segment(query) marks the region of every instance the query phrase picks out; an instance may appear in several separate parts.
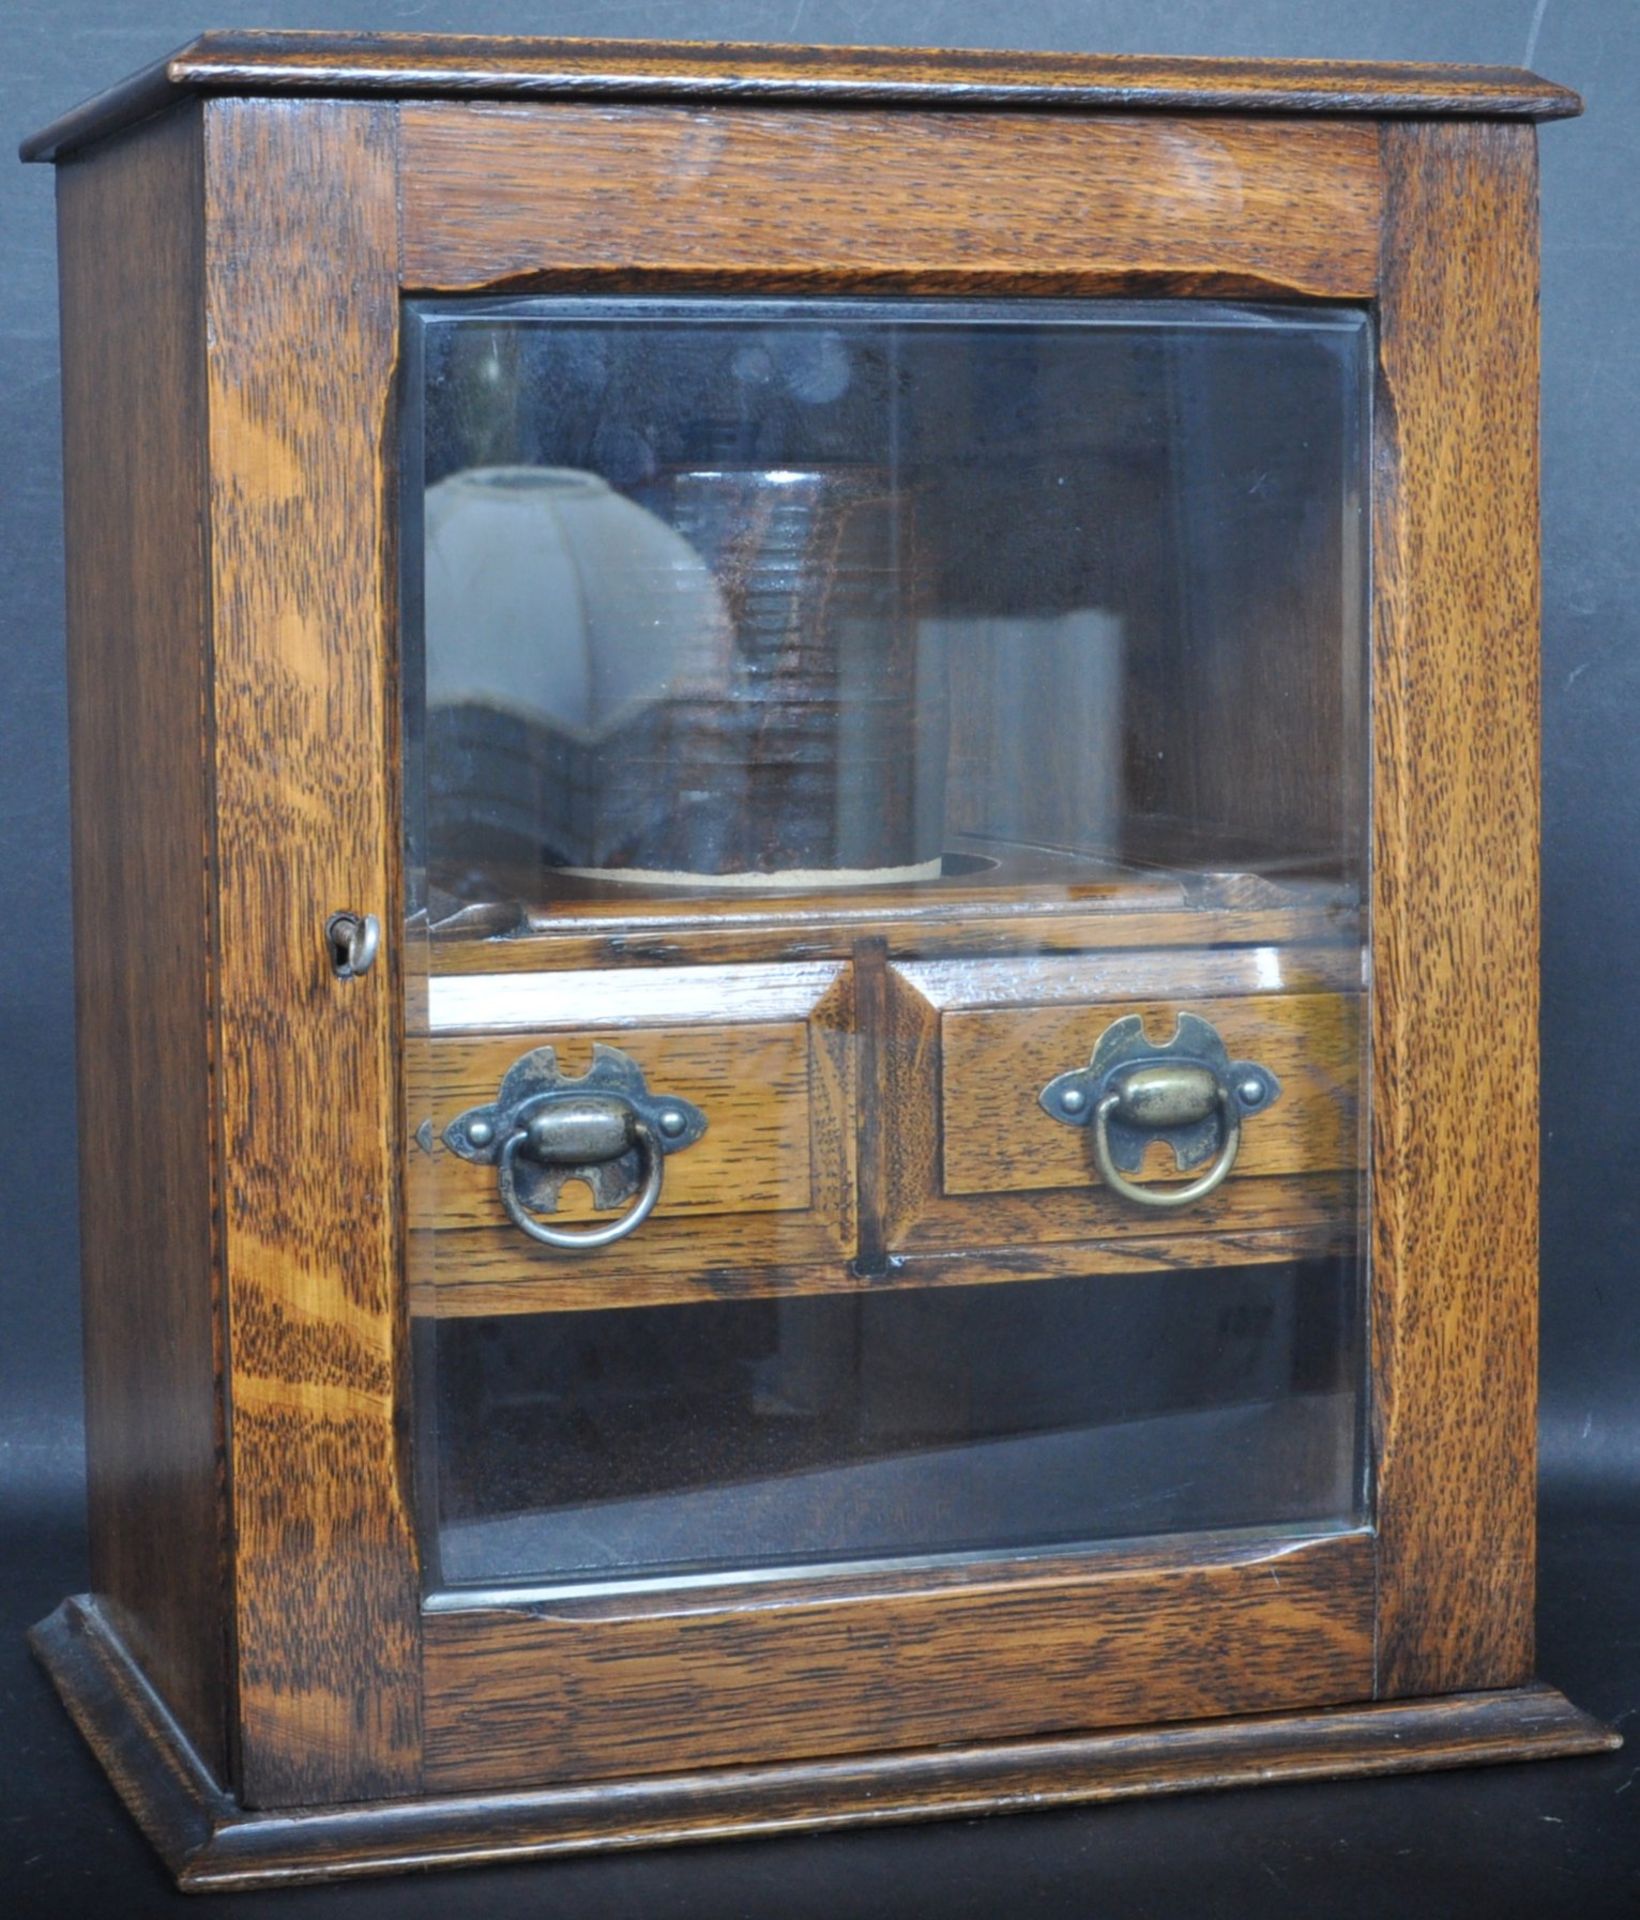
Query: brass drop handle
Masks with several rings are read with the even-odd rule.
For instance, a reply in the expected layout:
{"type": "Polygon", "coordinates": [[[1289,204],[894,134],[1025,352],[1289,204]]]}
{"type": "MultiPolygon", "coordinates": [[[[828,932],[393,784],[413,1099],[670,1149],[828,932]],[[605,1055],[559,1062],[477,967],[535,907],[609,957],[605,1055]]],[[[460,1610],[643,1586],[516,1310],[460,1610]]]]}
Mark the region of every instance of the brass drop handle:
{"type": "Polygon", "coordinates": [[[648,1217],[660,1197],[664,1175],[664,1155],[648,1122],[627,1102],[616,1099],[593,1101],[545,1095],[535,1112],[516,1115],[517,1125],[502,1144],[497,1163],[498,1189],[503,1206],[516,1226],[536,1241],[563,1251],[588,1251],[611,1244],[634,1231],[648,1217]],[[553,1228],[530,1212],[518,1193],[518,1158],[521,1153],[539,1166],[575,1170],[616,1160],[633,1148],[640,1153],[643,1170],[637,1201],[618,1219],[586,1229],[553,1228]]]}
{"type": "Polygon", "coordinates": [[[1229,1176],[1241,1147],[1243,1118],[1273,1104],[1282,1091],[1273,1073],[1251,1062],[1232,1062],[1221,1037],[1209,1022],[1189,1013],[1177,1015],[1173,1038],[1157,1046],[1146,1038],[1142,1017],[1133,1014],[1116,1021],[1101,1035],[1089,1065],[1057,1076],[1040,1094],[1040,1104],[1050,1116],[1067,1124],[1091,1128],[1094,1160],[1102,1180],[1114,1192],[1133,1204],[1155,1210],[1183,1208],[1209,1196],[1229,1176]],[[1211,1162],[1198,1177],[1181,1186],[1151,1187],[1132,1180],[1150,1143],[1160,1138],[1171,1146],[1181,1172],[1211,1162]]]}
{"type": "Polygon", "coordinates": [[[538,1048],[516,1060],[505,1075],[495,1102],[465,1111],[444,1130],[444,1143],[462,1159],[496,1166],[499,1197],[509,1219],[532,1240],[560,1251],[586,1254],[632,1234],[651,1214],[661,1195],[667,1155],[692,1145],[706,1131],[706,1117],[686,1099],[650,1093],[637,1063],[621,1050],[597,1044],[588,1074],[573,1079],[560,1072],[553,1047],[538,1048]],[[585,1228],[554,1227],[540,1216],[555,1211],[565,1182],[583,1180],[600,1208],[632,1203],[618,1219],[585,1228]]]}
{"type": "Polygon", "coordinates": [[[1233,1094],[1206,1069],[1166,1065],[1136,1068],[1098,1102],[1093,1117],[1093,1152],[1101,1178],[1115,1191],[1135,1204],[1153,1209],[1180,1208],[1205,1197],[1220,1185],[1233,1167],[1241,1141],[1240,1111],[1233,1094]],[[1201,1120],[1216,1112],[1219,1117],[1221,1145],[1208,1171],[1182,1187],[1146,1187],[1130,1180],[1117,1168],[1111,1151],[1110,1124],[1114,1116],[1140,1127],[1158,1124],[1151,1116],[1166,1112],[1177,1116],[1174,1125],[1201,1120]]]}

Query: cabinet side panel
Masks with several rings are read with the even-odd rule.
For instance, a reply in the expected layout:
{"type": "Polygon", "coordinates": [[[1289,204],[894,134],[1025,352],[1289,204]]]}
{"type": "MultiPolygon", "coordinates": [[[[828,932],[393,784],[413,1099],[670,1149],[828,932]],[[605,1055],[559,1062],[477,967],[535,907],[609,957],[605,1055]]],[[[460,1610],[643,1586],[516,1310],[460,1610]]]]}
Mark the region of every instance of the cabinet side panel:
{"type": "Polygon", "coordinates": [[[106,1613],[203,1758],[221,1778],[227,1763],[227,1622],[221,1470],[220,1349],[213,1196],[208,637],[206,620],[200,114],[187,106],[64,166],[58,180],[61,281],[81,1211],[92,1583],[106,1613]]]}
{"type": "Polygon", "coordinates": [[[1532,1664],[1536,1314],[1538,849],[1537,248],[1535,135],[1530,128],[1409,124],[1383,130],[1387,209],[1382,277],[1378,471],[1376,477],[1372,1099],[1375,1418],[1380,1539],[1379,1693],[1389,1695],[1503,1687],[1527,1678],[1532,1664]]]}
{"type": "Polygon", "coordinates": [[[398,331],[394,107],[222,99],[206,107],[208,357],[220,900],[222,1092],[242,1799],[257,1807],[355,1800],[412,1792],[419,1782],[419,1583],[399,1415],[407,1366],[401,1274],[398,820],[394,763],[391,424],[398,331]],[[370,972],[341,980],[328,961],[324,921],[339,909],[378,915],[388,935],[370,972]]]}

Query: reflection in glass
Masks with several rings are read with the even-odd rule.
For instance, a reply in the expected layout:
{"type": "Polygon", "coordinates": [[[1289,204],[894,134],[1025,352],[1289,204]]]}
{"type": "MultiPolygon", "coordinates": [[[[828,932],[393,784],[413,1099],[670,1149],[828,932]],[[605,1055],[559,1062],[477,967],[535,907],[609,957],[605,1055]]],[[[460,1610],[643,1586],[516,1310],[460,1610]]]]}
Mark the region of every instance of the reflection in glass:
{"type": "Polygon", "coordinates": [[[683,536],[592,473],[577,469],[510,466],[459,469],[428,489],[425,505],[425,614],[428,632],[426,701],[430,806],[435,834],[452,855],[492,850],[517,861],[545,853],[564,866],[595,867],[631,835],[632,783],[615,777],[617,757],[662,760],[662,738],[679,711],[716,712],[729,687],[729,615],[710,568],[683,536]]]}
{"type": "Polygon", "coordinates": [[[425,525],[425,576],[409,580],[412,745],[426,748],[426,803],[411,861],[434,918],[485,902],[533,911],[650,886],[699,897],[755,889],[930,885],[957,896],[1028,881],[1058,891],[1134,868],[1357,876],[1362,819],[1359,771],[1338,749],[1360,710],[1366,320],[1357,312],[1180,304],[539,300],[413,306],[409,481],[425,525]]]}

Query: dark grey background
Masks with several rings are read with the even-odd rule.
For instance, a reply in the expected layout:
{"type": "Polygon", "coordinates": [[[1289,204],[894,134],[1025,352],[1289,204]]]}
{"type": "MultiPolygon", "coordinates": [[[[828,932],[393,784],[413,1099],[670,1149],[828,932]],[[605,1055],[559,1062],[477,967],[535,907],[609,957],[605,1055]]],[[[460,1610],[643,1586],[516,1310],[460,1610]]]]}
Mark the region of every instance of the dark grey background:
{"type": "MultiPolygon", "coordinates": [[[[0,139],[8,144],[68,105],[211,26],[263,25],[1461,61],[1527,65],[1584,93],[1587,118],[1543,131],[1544,710],[1542,1672],[1611,1720],[1640,1703],[1637,1607],[1640,1333],[1633,1142],[1640,1120],[1640,1008],[1634,992],[1640,892],[1640,3],[1620,0],[1033,0],[647,0],[288,5],[162,0],[14,0],[0,20],[0,139]]],[[[166,1911],[176,1905],[17,1648],[20,1626],[84,1583],[75,1212],[76,1170],[120,1149],[73,1102],[55,266],[51,170],[14,168],[0,199],[0,899],[0,1615],[1,1900],[14,1914],[166,1911]]],[[[1640,1769],[1627,1752],[1610,1759],[1373,1785],[1298,1788],[879,1835],[769,1843],[281,1897],[291,1912],[633,1914],[1104,1913],[1640,1913],[1640,1769]]],[[[224,1909],[249,1919],[275,1903],[256,1897],[224,1909]]]]}

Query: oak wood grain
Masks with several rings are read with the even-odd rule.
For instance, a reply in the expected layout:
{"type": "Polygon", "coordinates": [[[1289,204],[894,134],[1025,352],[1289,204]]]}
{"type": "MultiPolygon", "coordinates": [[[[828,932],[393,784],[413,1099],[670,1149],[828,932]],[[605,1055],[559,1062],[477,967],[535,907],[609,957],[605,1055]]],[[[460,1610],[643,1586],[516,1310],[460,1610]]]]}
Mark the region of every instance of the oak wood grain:
{"type": "Polygon", "coordinates": [[[886,1143],[896,1122],[886,1068],[885,1049],[888,1038],[887,942],[879,936],[855,943],[853,962],[859,1040],[857,1184],[858,1204],[858,1239],[850,1269],[852,1276],[877,1281],[888,1269],[885,1227],[889,1204],[886,1143]]]}
{"type": "Polygon", "coordinates": [[[1376,502],[1372,1103],[1375,1419],[1380,1557],[1378,1692],[1385,1695],[1513,1685],[1531,1672],[1534,1562],[1534,1422],[1536,1377],[1538,888],[1537,245],[1535,137],[1529,128],[1385,127],[1389,206],[1385,238],[1376,502]]]}
{"type": "MultiPolygon", "coordinates": [[[[1215,952],[1145,951],[1021,961],[934,961],[888,969],[876,955],[855,1021],[832,1025],[823,989],[843,975],[839,966],[611,970],[603,973],[448,977],[452,1011],[483,1012],[554,1009],[558,1024],[497,1035],[438,1030],[422,1077],[432,1124],[434,1178],[423,1185],[414,1224],[435,1230],[412,1289],[417,1314],[567,1310],[845,1291],[864,1285],[1049,1276],[1085,1254],[1089,1273],[1177,1262],[1157,1244],[1123,1262],[1119,1241],[1176,1237],[1181,1223],[1100,1193],[1086,1136],[1044,1116],[1035,1096],[1054,1074],[1084,1060],[1112,1020],[1136,1011],[1164,1038],[1180,1002],[1219,1024],[1234,1054],[1260,1059],[1284,1082],[1283,1100],[1247,1126],[1243,1170],[1187,1224],[1198,1250],[1215,1230],[1237,1242],[1232,1261],[1287,1257],[1294,1243],[1333,1245],[1356,1211],[1349,1179],[1313,1179],[1357,1166],[1358,995],[1344,989],[1359,974],[1359,957],[1340,947],[1215,952]],[[519,1053],[550,1041],[575,1072],[601,1032],[637,1058],[649,1082],[694,1101],[710,1119],[705,1138],[669,1162],[664,1199],[638,1235],[582,1260],[541,1252],[504,1219],[492,1173],[451,1156],[438,1136],[457,1113],[487,1100],[519,1053]],[[885,1241],[856,1242],[845,1171],[852,1169],[885,1241]],[[906,1053],[905,998],[929,1010],[929,1051],[906,1053]],[[823,1036],[836,1054],[835,1103],[810,1067],[823,1036]],[[820,1017],[813,1029],[751,1015],[791,1013],[806,1004],[820,1017]],[[965,1256],[928,1267],[901,1258],[911,1247],[965,1256]],[[699,1025],[650,1026],[650,1007],[699,1025]],[[1328,992],[1271,991],[1308,984],[1328,992]]],[[[565,1219],[597,1218],[585,1192],[566,1187],[565,1219]]],[[[1149,1176],[1168,1178],[1172,1158],[1159,1147],[1147,1162],[1149,1176]]],[[[854,971],[876,951],[862,942],[854,971]]]]}
{"type": "Polygon", "coordinates": [[[1372,1555],[1365,1533],[1308,1540],[1084,1558],[1034,1569],[1013,1563],[968,1567],[956,1584],[925,1583],[914,1569],[890,1592],[877,1580],[852,1598],[844,1576],[805,1599],[771,1588],[463,1612],[427,1615],[427,1782],[433,1790],[475,1790],[829,1753],[868,1752],[1362,1698],[1371,1676],[1372,1555]]]}
{"type": "MultiPolygon", "coordinates": [[[[964,1253],[1000,1260],[1034,1249],[1057,1265],[1059,1248],[1104,1241],[1133,1243],[1136,1258],[1151,1242],[1160,1243],[1178,1232],[1180,1223],[1168,1215],[1143,1211],[1098,1186],[976,1195],[943,1195],[935,1186],[912,1188],[902,1185],[894,1190],[898,1211],[890,1248],[898,1258],[937,1252],[964,1253]]],[[[1212,1233],[1233,1236],[1283,1229],[1319,1229],[1330,1219],[1342,1225],[1355,1218],[1356,1175],[1267,1175],[1237,1183],[1233,1180],[1188,1208],[1191,1238],[1212,1233]]],[[[916,1165],[920,1141],[907,1129],[904,1168],[916,1165]]],[[[938,1162],[929,1161],[926,1170],[933,1174],[938,1162]]]]}
{"type": "Polygon", "coordinates": [[[1377,136],[1363,123],[1270,124],[1234,119],[1154,120],[1124,117],[880,113],[650,106],[506,106],[408,102],[402,109],[405,284],[420,291],[534,285],[655,284],[865,287],[951,291],[991,288],[1092,293],[1166,281],[1201,292],[1369,298],[1377,282],[1377,136]]]}
{"type": "Polygon", "coordinates": [[[1384,1774],[1611,1751],[1621,1739],[1544,1685],[1425,1701],[1333,1708],[893,1754],[652,1775],[611,1792],[606,1783],[475,1795],[427,1796],[287,1814],[246,1812],[218,1788],[91,1601],[69,1600],[31,1634],[32,1647],[131,1813],[183,1887],[196,1890],[271,1887],[438,1865],[476,1864],[705,1838],[988,1813],[1263,1782],[1384,1774]]]}
{"type": "Polygon", "coordinates": [[[390,477],[384,456],[397,348],[394,116],[388,106],[214,101],[206,109],[206,272],[217,818],[223,1207],[231,1348],[236,1643],[240,1691],[243,1799],[256,1806],[357,1798],[413,1788],[419,1772],[419,1584],[397,1413],[404,1381],[398,969],[392,947],[370,975],[342,981],[330,969],[322,928],[328,912],[347,907],[399,925],[389,580],[390,477]]]}
{"type": "MultiPolygon", "coordinates": [[[[805,1211],[812,1202],[809,1031],[801,1021],[729,1025],[715,1023],[692,1027],[636,1025],[615,1036],[620,1049],[638,1063],[651,1092],[675,1094],[699,1107],[708,1120],[706,1134],[684,1151],[667,1157],[662,1195],[634,1250],[649,1255],[656,1250],[662,1222],[682,1212],[724,1214],[805,1211]]],[[[432,1223],[441,1228],[508,1225],[492,1168],[463,1161],[446,1146],[441,1132],[461,1111],[493,1101],[503,1076],[521,1053],[541,1043],[553,1045],[562,1071],[576,1076],[591,1066],[592,1033],[555,1029],[518,1038],[443,1038],[435,1045],[431,1093],[434,1121],[432,1223]]],[[[553,1218],[573,1222],[615,1217],[622,1209],[599,1209],[584,1184],[568,1182],[553,1218]]],[[[536,1256],[542,1265],[555,1264],[551,1251],[536,1256]]]]}
{"type": "Polygon", "coordinates": [[[231,1756],[219,1266],[212,1172],[220,1144],[215,1123],[209,648],[206,605],[201,125],[198,110],[178,113],[62,170],[59,180],[80,1176],[80,1217],[92,1580],[97,1595],[213,1773],[225,1779],[231,1756]]]}
{"type": "Polygon", "coordinates": [[[702,1229],[695,1259],[672,1268],[637,1264],[617,1277],[591,1264],[553,1274],[550,1287],[520,1263],[510,1232],[480,1229],[443,1244],[444,1266],[413,1289],[413,1310],[420,1315],[444,1318],[667,1305],[1052,1279],[1289,1262],[1339,1253],[1352,1246],[1356,1220],[1354,1182],[1333,1176],[1285,1182],[1266,1180],[1261,1205],[1236,1228],[1044,1243],[1028,1238],[1032,1221],[1020,1205],[1012,1222],[1026,1236],[1016,1244],[885,1255],[880,1272],[843,1256],[800,1264],[722,1265],[702,1229]]]}
{"type": "MultiPolygon", "coordinates": [[[[1140,1001],[947,1011],[941,1018],[942,1190],[947,1194],[988,1194],[1091,1186],[1099,1181],[1087,1129],[1069,1127],[1044,1112],[1037,1097],[1055,1075],[1087,1064],[1099,1037],[1118,1019],[1138,1015],[1150,1040],[1163,1044],[1173,1036],[1177,1008],[1171,998],[1140,1001]]],[[[1231,1183],[1264,1175],[1336,1171],[1361,1162],[1356,1091],[1359,1077],[1360,1013],[1357,996],[1338,994],[1252,994],[1233,999],[1192,1000],[1190,1009],[1217,1029],[1233,1060],[1250,1060],[1274,1073],[1282,1093],[1265,1111],[1246,1118],[1231,1183]]],[[[1173,1152],[1158,1140],[1132,1177],[1139,1184],[1182,1178],[1173,1152]]]]}
{"type": "Polygon", "coordinates": [[[926,108],[1035,105],[1200,111],[1562,117],[1582,110],[1577,94],[1520,69],[1477,66],[847,47],[400,34],[220,30],[206,34],[59,119],[22,143],[24,159],[50,159],[155,111],[191,90],[362,95],[373,93],[540,98],[631,98],[892,105],[926,108]]]}
{"type": "Polygon", "coordinates": [[[87,1158],[93,1554],[101,1608],[73,1607],[37,1642],[115,1777],[183,1867],[223,1881],[1120,1791],[1339,1762],[1320,1716],[1160,1734],[1118,1751],[1090,1728],[1448,1689],[1499,1689],[1490,1704],[1378,1709],[1343,1740],[1384,1766],[1402,1735],[1433,1757],[1601,1744],[1586,1722],[1518,1690],[1531,1659],[1536,864],[1535,147],[1524,117],[1574,110],[1573,97],[1520,76],[774,53],[209,38],[31,145],[63,153],[197,87],[209,95],[63,170],[83,1115],[136,1142],[119,1168],[87,1158]],[[1223,889],[1156,874],[1038,896],[523,910],[493,938],[433,938],[407,977],[395,940],[364,979],[331,976],[319,929],[343,905],[399,925],[392,417],[400,288],[678,284],[1377,297],[1372,1104],[1377,1531],[1272,1547],[1200,1540],[1062,1564],[472,1609],[422,1616],[405,1438],[408,1333],[405,1097],[474,1098],[531,1037],[610,1035],[649,970],[690,964],[645,1010],[658,1073],[716,1074],[727,1152],[678,1177],[667,1216],[611,1261],[551,1269],[474,1199],[417,1248],[418,1310],[493,1313],[1287,1260],[1354,1244],[1352,903],[1246,877],[1223,889]],[[1287,1135],[1248,1133],[1285,1164],[1230,1183],[1180,1223],[1138,1215],[1084,1180],[1037,1188],[1013,1091],[1021,1052],[1084,1017],[1182,998],[1303,1026],[1287,1135]],[[768,980],[739,1003],[713,971],[750,961],[830,969],[794,1008],[768,980]],[[607,970],[576,1017],[527,1011],[589,965],[607,970]],[[313,98],[334,92],[548,97],[498,104],[313,98]],[[418,1019],[457,1009],[403,1068],[405,992],[418,1019]],[[870,1272],[850,1264],[861,1196],[873,1221],[870,1272]],[[856,1179],[860,1058],[874,1106],[856,1179]],[[1361,108],[1420,116],[1382,130],[1338,117],[1361,108]],[[223,1364],[231,1369],[230,1473],[221,1461],[223,1364]],[[484,1006],[509,1006],[506,1036],[477,1037],[484,1006]]]}

